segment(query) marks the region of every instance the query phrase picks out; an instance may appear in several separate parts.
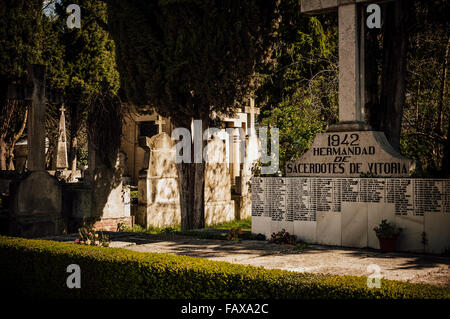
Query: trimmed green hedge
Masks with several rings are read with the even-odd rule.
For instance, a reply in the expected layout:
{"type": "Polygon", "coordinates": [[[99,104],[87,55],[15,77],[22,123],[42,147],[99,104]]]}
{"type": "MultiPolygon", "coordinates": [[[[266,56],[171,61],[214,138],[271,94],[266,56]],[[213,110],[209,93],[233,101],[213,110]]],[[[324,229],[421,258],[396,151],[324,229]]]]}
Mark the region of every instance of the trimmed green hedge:
{"type": "Polygon", "coordinates": [[[199,258],[153,253],[141,253],[123,249],[84,246],[65,243],[7,237],[0,237],[0,286],[10,296],[21,296],[47,298],[208,298],[399,298],[450,298],[450,289],[446,287],[439,287],[386,280],[381,280],[381,289],[370,289],[366,287],[366,277],[320,275],[273,270],[213,261],[199,258]],[[81,289],[67,289],[66,280],[69,275],[66,271],[68,264],[78,264],[81,269],[81,289]]]}

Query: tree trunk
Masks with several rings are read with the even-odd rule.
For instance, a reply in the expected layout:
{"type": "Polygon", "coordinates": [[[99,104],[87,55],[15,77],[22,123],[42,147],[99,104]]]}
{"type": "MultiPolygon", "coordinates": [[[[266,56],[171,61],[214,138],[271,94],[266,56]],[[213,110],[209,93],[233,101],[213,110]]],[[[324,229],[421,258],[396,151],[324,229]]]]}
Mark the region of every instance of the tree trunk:
{"type": "Polygon", "coordinates": [[[440,89],[440,94],[438,110],[438,116],[437,118],[438,122],[437,126],[438,134],[442,134],[443,130],[442,126],[443,118],[443,110],[445,103],[446,94],[447,88],[447,83],[446,79],[447,77],[448,63],[449,51],[450,37],[448,37],[447,40],[446,48],[444,56],[444,59],[442,67],[442,75],[440,89]]]}
{"type": "Polygon", "coordinates": [[[27,122],[28,114],[28,109],[29,108],[25,107],[24,112],[24,117],[22,123],[22,124],[19,130],[12,138],[9,149],[8,154],[8,169],[11,170],[15,170],[14,163],[14,152],[15,146],[17,142],[22,136],[25,130],[27,122]]]}
{"type": "Polygon", "coordinates": [[[177,165],[178,170],[180,197],[181,219],[181,229],[184,230],[202,228],[204,227],[204,163],[182,163],[177,165]]]}
{"type": "MultiPolygon", "coordinates": [[[[194,163],[194,144],[191,142],[191,163],[183,163],[177,164],[180,196],[181,220],[181,229],[184,230],[204,228],[204,187],[205,183],[204,176],[204,162],[200,163],[194,163]]],[[[202,134],[209,124],[208,119],[202,119],[202,134]]],[[[206,144],[202,138],[202,151],[206,144]]]]}
{"type": "Polygon", "coordinates": [[[393,3],[387,3],[384,16],[383,49],[384,54],[383,59],[382,84],[380,100],[382,115],[384,119],[381,124],[387,138],[390,143],[396,150],[400,150],[400,138],[403,110],[403,106],[405,98],[405,83],[408,43],[408,26],[409,10],[407,0],[399,0],[393,3]]]}
{"type": "Polygon", "coordinates": [[[7,163],[8,149],[6,140],[9,132],[12,119],[15,113],[16,109],[18,105],[18,100],[15,99],[11,100],[7,100],[4,107],[1,111],[0,118],[1,118],[0,137],[0,170],[7,170],[7,163]]]}
{"type": "Polygon", "coordinates": [[[445,177],[450,177],[450,116],[448,116],[448,121],[447,138],[446,143],[444,147],[444,153],[442,163],[442,171],[445,177]]]}
{"type": "MultiPolygon", "coordinates": [[[[443,64],[443,71],[441,83],[440,96],[438,111],[438,123],[437,127],[438,131],[438,135],[443,133],[443,116],[444,114],[443,109],[446,104],[447,88],[447,75],[448,65],[449,51],[450,37],[448,37],[446,47],[443,64]]],[[[450,116],[448,116],[449,122],[447,129],[447,141],[445,145],[443,150],[442,169],[446,176],[450,176],[450,116]]],[[[443,146],[439,143],[437,146],[438,151],[443,146]]]]}
{"type": "MultiPolygon", "coordinates": [[[[447,116],[448,121],[447,128],[447,136],[446,143],[444,146],[444,153],[442,161],[442,170],[445,177],[450,177],[450,116],[447,116]]],[[[449,47],[450,37],[447,42],[445,57],[444,65],[444,69],[441,88],[441,93],[440,104],[441,112],[445,103],[447,87],[446,85],[447,69],[449,53],[449,47]]]]}
{"type": "Polygon", "coordinates": [[[7,164],[6,160],[7,152],[6,141],[5,143],[4,137],[1,137],[0,140],[0,170],[6,170],[7,168],[7,164]]]}

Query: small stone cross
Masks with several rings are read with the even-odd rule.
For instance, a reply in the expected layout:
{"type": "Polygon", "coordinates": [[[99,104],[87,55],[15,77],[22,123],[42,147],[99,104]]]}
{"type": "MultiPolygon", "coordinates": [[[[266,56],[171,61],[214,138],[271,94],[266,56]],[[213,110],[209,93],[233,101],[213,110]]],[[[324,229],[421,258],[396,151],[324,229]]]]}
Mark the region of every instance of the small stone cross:
{"type": "Polygon", "coordinates": [[[158,126],[158,134],[162,133],[163,132],[162,125],[166,123],[164,119],[160,116],[158,114],[158,118],[155,122],[158,126]]]}
{"type": "Polygon", "coordinates": [[[248,117],[247,126],[248,124],[248,135],[250,136],[256,134],[255,131],[255,114],[259,114],[260,112],[259,108],[256,108],[255,106],[255,102],[254,98],[250,98],[250,105],[249,107],[245,107],[245,112],[247,113],[248,117]]]}

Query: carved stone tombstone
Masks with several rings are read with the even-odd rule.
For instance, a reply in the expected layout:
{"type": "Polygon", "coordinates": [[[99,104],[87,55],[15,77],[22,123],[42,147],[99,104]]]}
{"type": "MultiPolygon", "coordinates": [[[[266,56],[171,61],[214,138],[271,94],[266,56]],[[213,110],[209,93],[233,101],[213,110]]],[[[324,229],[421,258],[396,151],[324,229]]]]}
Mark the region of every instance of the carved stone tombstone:
{"type": "Polygon", "coordinates": [[[116,162],[114,167],[108,167],[92,146],[88,143],[89,153],[89,167],[86,173],[86,180],[92,188],[91,199],[91,216],[85,216],[85,219],[93,221],[93,227],[97,229],[104,229],[110,231],[116,231],[118,223],[124,223],[130,226],[133,224],[133,219],[130,213],[129,188],[123,186],[121,175],[121,171],[119,167],[119,151],[116,155],[116,162]]]}
{"type": "Polygon", "coordinates": [[[259,151],[260,149],[260,142],[255,134],[247,136],[246,141],[244,162],[241,166],[241,170],[239,178],[236,179],[236,192],[239,196],[238,197],[239,203],[238,207],[239,211],[235,212],[237,219],[245,219],[251,217],[251,193],[250,182],[252,175],[252,168],[254,164],[260,157],[259,151]]]}
{"type": "Polygon", "coordinates": [[[144,167],[139,173],[138,190],[138,212],[136,218],[136,222],[146,228],[150,226],[160,227],[181,224],[181,216],[178,178],[175,160],[175,148],[174,143],[166,133],[161,133],[150,138],[142,136],[139,140],[139,146],[145,150],[144,167]]]}
{"type": "Polygon", "coordinates": [[[226,155],[225,144],[218,136],[214,136],[207,144],[205,170],[205,225],[210,225],[232,220],[235,218],[235,212],[234,201],[231,200],[231,185],[226,160],[226,155]]]}

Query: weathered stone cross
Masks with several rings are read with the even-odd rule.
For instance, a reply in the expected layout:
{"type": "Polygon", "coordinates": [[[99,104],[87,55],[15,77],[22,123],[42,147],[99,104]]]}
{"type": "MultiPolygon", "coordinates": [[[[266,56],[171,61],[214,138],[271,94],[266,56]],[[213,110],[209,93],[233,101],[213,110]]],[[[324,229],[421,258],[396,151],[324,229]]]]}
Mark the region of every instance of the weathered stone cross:
{"type": "Polygon", "coordinates": [[[158,134],[161,134],[163,132],[162,125],[166,123],[161,116],[158,115],[158,119],[154,123],[158,125],[158,134]]]}
{"type": "Polygon", "coordinates": [[[245,107],[245,111],[248,115],[248,117],[249,117],[247,122],[248,128],[248,135],[251,136],[256,134],[255,125],[255,114],[259,114],[260,112],[259,108],[255,108],[255,102],[254,98],[250,98],[250,106],[245,107]]]}
{"type": "Polygon", "coordinates": [[[369,130],[371,127],[364,122],[364,35],[365,21],[362,19],[363,13],[358,6],[359,3],[366,3],[383,2],[388,0],[375,1],[373,0],[303,0],[301,6],[302,13],[311,14],[322,13],[338,9],[339,39],[339,123],[330,127],[328,131],[348,131],[369,130]]]}
{"type": "Polygon", "coordinates": [[[49,89],[45,87],[45,65],[29,65],[27,73],[27,82],[25,85],[15,84],[8,85],[8,98],[13,99],[30,101],[27,123],[27,166],[30,171],[41,171],[45,170],[45,131],[46,105],[47,101],[57,103],[62,103],[62,94],[60,90],[49,89]]]}
{"type": "Polygon", "coordinates": [[[28,80],[32,85],[33,89],[31,99],[31,103],[28,114],[28,136],[27,140],[28,156],[28,169],[34,171],[45,170],[45,115],[46,107],[45,84],[45,67],[41,65],[31,65],[28,70],[28,80]]]}

